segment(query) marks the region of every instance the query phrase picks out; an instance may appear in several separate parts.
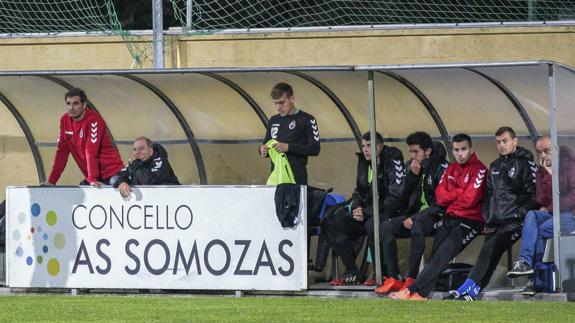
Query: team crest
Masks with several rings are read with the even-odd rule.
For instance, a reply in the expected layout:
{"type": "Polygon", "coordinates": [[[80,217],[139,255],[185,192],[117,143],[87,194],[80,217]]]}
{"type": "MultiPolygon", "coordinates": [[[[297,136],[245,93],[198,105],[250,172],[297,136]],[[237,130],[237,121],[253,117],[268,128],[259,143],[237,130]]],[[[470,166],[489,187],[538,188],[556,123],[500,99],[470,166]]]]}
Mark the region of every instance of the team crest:
{"type": "Polygon", "coordinates": [[[83,129],[81,129],[79,133],[79,137],[82,138],[83,138],[83,129]]]}
{"type": "Polygon", "coordinates": [[[469,173],[467,173],[464,179],[464,182],[467,183],[469,182],[469,173]]]}
{"type": "Polygon", "coordinates": [[[512,178],[513,176],[514,178],[515,172],[515,167],[513,167],[509,170],[508,175],[508,176],[512,178]]]}
{"type": "Polygon", "coordinates": [[[289,129],[291,130],[295,128],[296,124],[296,122],[294,119],[289,125],[289,129]]]}

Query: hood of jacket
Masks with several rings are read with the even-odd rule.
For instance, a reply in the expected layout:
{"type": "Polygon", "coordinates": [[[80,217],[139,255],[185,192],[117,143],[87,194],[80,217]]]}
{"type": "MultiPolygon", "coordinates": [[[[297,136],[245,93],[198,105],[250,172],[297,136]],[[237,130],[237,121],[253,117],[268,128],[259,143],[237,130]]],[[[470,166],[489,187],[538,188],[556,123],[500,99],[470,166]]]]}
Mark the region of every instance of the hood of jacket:
{"type": "Polygon", "coordinates": [[[435,168],[440,164],[446,160],[447,152],[447,151],[444,145],[440,142],[434,141],[432,147],[432,152],[430,156],[422,162],[422,165],[424,169],[435,168]]]}
{"type": "Polygon", "coordinates": [[[155,143],[153,145],[154,154],[151,157],[151,159],[154,159],[158,157],[163,157],[161,158],[166,159],[168,158],[168,154],[166,150],[162,145],[155,143]]]}
{"type": "Polygon", "coordinates": [[[505,158],[505,157],[510,158],[524,159],[529,160],[533,160],[534,156],[533,156],[532,152],[520,146],[517,146],[516,150],[512,153],[504,157],[503,156],[500,156],[501,159],[501,157],[505,158]]]}

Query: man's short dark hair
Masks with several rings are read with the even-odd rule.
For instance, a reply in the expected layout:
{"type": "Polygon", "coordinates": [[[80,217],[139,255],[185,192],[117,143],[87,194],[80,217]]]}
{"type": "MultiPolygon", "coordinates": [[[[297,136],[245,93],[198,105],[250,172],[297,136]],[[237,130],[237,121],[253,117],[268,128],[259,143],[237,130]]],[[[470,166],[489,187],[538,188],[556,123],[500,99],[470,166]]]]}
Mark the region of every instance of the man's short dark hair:
{"type": "Polygon", "coordinates": [[[139,137],[135,139],[134,138],[134,142],[141,140],[144,140],[146,143],[148,147],[152,148],[153,146],[153,142],[148,138],[144,136],[140,136],[142,137],[139,137]]]}
{"type": "MultiPolygon", "coordinates": [[[[376,143],[378,144],[383,143],[383,139],[382,135],[378,132],[375,133],[376,139],[376,143]]],[[[362,139],[366,141],[371,141],[371,136],[370,132],[367,132],[363,134],[362,139]]]]}
{"type": "Polygon", "coordinates": [[[501,127],[496,131],[495,136],[500,136],[507,132],[511,137],[512,138],[516,138],[516,134],[514,130],[510,127],[508,126],[504,126],[502,127],[501,127]]]}
{"type": "Polygon", "coordinates": [[[458,133],[460,134],[456,134],[452,139],[452,142],[462,142],[466,141],[469,143],[469,147],[472,147],[472,141],[470,136],[466,134],[462,133],[458,133]]]}
{"type": "Polygon", "coordinates": [[[411,133],[406,139],[407,146],[408,145],[419,145],[420,148],[424,150],[430,148],[432,148],[432,139],[430,135],[428,133],[420,131],[416,131],[418,132],[411,133]]]}
{"type": "Polygon", "coordinates": [[[87,101],[87,97],[85,91],[80,88],[71,88],[65,95],[65,99],[67,98],[76,96],[80,97],[80,99],[82,103],[86,103],[87,101]]]}
{"type": "Polygon", "coordinates": [[[272,98],[272,99],[277,100],[284,96],[285,94],[288,98],[294,95],[293,89],[290,85],[286,83],[280,82],[275,85],[272,89],[271,93],[270,94],[272,98]]]}

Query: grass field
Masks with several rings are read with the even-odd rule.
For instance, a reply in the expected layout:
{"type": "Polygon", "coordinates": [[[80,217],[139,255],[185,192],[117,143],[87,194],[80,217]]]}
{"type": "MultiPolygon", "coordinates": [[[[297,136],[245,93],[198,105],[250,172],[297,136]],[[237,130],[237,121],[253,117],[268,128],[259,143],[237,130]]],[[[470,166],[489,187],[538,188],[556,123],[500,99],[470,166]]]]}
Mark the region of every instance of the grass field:
{"type": "Polygon", "coordinates": [[[13,295],[0,297],[0,321],[12,322],[23,321],[57,321],[61,322],[80,321],[134,321],[143,322],[160,321],[164,322],[185,321],[199,322],[203,321],[226,322],[232,321],[255,322],[377,322],[387,321],[410,322],[473,322],[477,321],[494,322],[569,322],[575,320],[575,303],[545,302],[522,302],[488,301],[471,303],[447,301],[403,302],[384,299],[346,299],[299,297],[254,297],[234,298],[230,297],[164,296],[102,296],[98,295],[82,296],[51,295],[47,296],[28,295],[24,296],[13,295]]]}

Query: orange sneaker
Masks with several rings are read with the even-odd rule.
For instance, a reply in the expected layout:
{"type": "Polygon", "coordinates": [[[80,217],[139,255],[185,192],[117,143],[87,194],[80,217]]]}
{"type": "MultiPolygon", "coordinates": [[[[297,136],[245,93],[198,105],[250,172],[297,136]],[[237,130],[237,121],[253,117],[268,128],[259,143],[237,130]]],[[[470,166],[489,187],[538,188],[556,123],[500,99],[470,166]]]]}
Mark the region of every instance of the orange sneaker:
{"type": "Polygon", "coordinates": [[[399,280],[394,278],[389,278],[384,281],[382,285],[375,289],[375,293],[380,294],[386,294],[392,292],[399,291],[403,285],[402,281],[399,280]]]}
{"type": "Polygon", "coordinates": [[[364,285],[367,286],[375,286],[377,283],[376,277],[377,276],[373,275],[371,276],[367,279],[365,280],[364,285]]]}
{"type": "Polygon", "coordinates": [[[342,278],[336,278],[332,280],[329,282],[331,286],[341,286],[345,285],[345,280],[342,276],[342,278]]]}
{"type": "Polygon", "coordinates": [[[407,289],[412,286],[415,282],[415,279],[409,277],[404,281],[403,285],[400,290],[407,289]]]}
{"type": "Polygon", "coordinates": [[[388,295],[389,298],[399,300],[409,300],[411,296],[411,293],[409,289],[404,289],[406,290],[402,290],[395,292],[394,292],[388,295]]]}
{"type": "MultiPolygon", "coordinates": [[[[426,301],[429,300],[425,297],[423,297],[416,292],[414,293],[412,293],[408,300],[421,301],[426,301]]],[[[408,289],[405,290],[409,291],[408,289]]]]}

